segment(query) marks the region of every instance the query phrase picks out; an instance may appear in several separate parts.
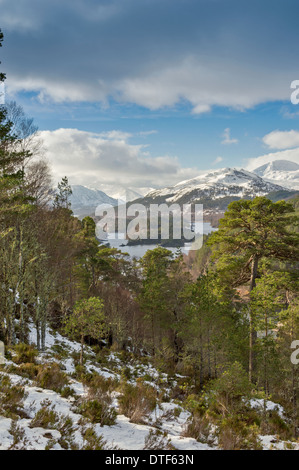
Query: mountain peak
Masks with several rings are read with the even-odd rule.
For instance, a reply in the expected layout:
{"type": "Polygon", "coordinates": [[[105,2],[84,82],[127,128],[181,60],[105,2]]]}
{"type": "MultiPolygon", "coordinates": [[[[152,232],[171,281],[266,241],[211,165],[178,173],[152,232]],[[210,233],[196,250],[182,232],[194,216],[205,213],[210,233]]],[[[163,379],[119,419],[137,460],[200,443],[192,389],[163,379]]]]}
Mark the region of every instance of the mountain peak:
{"type": "Polygon", "coordinates": [[[183,181],[173,186],[151,192],[145,197],[148,202],[156,200],[160,202],[186,204],[195,202],[202,203],[207,207],[211,207],[211,201],[213,201],[213,207],[226,207],[229,201],[244,198],[249,198],[266,195],[272,192],[285,190],[285,188],[281,185],[266,181],[258,175],[247,170],[228,167],[215,170],[210,170],[195,177],[189,180],[183,181]]]}
{"type": "Polygon", "coordinates": [[[253,170],[255,174],[261,177],[265,180],[274,183],[280,184],[285,187],[296,190],[299,189],[299,166],[296,162],[285,160],[275,160],[265,164],[253,170]]]}

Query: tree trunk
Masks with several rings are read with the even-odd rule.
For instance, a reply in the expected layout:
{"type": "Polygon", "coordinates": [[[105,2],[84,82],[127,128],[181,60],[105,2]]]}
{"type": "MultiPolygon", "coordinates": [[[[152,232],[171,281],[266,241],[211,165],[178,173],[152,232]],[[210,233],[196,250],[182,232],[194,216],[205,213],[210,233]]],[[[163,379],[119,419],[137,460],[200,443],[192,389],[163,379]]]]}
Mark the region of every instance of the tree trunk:
{"type": "MultiPolygon", "coordinates": [[[[254,353],[254,347],[257,337],[257,333],[254,327],[253,322],[252,313],[250,309],[249,311],[250,323],[250,327],[249,350],[249,381],[252,382],[255,365],[254,364],[255,360],[254,353]]],[[[256,280],[258,268],[258,257],[254,255],[251,264],[251,273],[249,291],[250,292],[253,290],[256,285],[256,280]]]]}
{"type": "Polygon", "coordinates": [[[256,285],[256,280],[258,268],[258,257],[255,255],[254,254],[251,264],[251,271],[250,284],[249,291],[251,292],[256,285]]]}
{"type": "Polygon", "coordinates": [[[81,338],[81,344],[80,359],[80,365],[83,366],[83,357],[84,341],[84,336],[82,333],[81,338]]]}

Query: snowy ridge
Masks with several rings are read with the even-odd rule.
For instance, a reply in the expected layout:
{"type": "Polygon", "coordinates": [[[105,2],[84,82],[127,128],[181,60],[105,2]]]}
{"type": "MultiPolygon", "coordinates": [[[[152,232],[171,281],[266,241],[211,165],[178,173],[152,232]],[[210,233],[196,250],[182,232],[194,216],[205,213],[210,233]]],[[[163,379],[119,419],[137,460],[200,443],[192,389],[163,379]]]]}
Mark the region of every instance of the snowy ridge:
{"type": "Polygon", "coordinates": [[[70,197],[71,208],[76,216],[94,215],[97,207],[103,204],[108,204],[113,206],[141,198],[147,193],[153,189],[151,188],[128,188],[118,185],[102,184],[97,188],[91,188],[80,185],[72,185],[72,194],[70,197]]]}
{"type": "Polygon", "coordinates": [[[243,169],[239,170],[235,168],[225,168],[201,174],[197,177],[190,180],[180,182],[174,186],[150,192],[147,197],[152,199],[159,198],[165,198],[166,202],[190,202],[202,199],[217,199],[225,197],[249,197],[262,196],[274,191],[284,190],[285,187],[266,181],[258,175],[243,169]]]}
{"type": "Polygon", "coordinates": [[[119,185],[105,184],[101,184],[98,189],[103,191],[111,197],[115,199],[119,200],[123,202],[128,201],[128,202],[143,197],[148,193],[153,190],[153,188],[147,187],[130,187],[119,185]]]}
{"type": "Polygon", "coordinates": [[[107,195],[107,194],[100,190],[87,188],[87,187],[79,185],[72,185],[72,194],[70,198],[71,203],[73,208],[85,206],[89,206],[95,204],[110,204],[114,205],[118,202],[115,199],[107,195]]]}
{"type": "Polygon", "coordinates": [[[70,197],[71,208],[74,214],[79,217],[89,215],[94,215],[97,207],[102,204],[106,204],[114,206],[117,205],[117,200],[109,196],[104,192],[100,190],[96,189],[91,189],[81,185],[72,185],[72,194],[70,197]]]}
{"type": "Polygon", "coordinates": [[[285,187],[296,190],[299,190],[299,164],[291,161],[283,160],[275,160],[275,161],[268,163],[257,168],[253,170],[255,174],[270,182],[280,184],[285,187]]]}

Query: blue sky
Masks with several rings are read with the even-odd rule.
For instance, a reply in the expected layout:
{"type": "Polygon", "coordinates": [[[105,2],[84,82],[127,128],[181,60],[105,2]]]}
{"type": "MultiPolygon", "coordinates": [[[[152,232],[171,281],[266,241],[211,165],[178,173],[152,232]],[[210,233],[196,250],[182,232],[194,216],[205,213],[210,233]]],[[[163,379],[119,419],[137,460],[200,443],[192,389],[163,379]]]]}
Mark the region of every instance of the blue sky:
{"type": "Polygon", "coordinates": [[[7,73],[6,98],[15,100],[24,107],[25,112],[34,118],[42,133],[55,179],[68,174],[71,182],[95,186],[102,182],[117,182],[134,186],[163,186],[194,176],[201,170],[232,166],[252,168],[272,159],[281,158],[299,161],[299,107],[290,102],[291,82],[299,78],[298,50],[299,46],[298,19],[299,5],[297,0],[143,0],[42,0],[19,0],[15,2],[0,0],[0,27],[6,35],[1,53],[2,69],[7,73]]]}

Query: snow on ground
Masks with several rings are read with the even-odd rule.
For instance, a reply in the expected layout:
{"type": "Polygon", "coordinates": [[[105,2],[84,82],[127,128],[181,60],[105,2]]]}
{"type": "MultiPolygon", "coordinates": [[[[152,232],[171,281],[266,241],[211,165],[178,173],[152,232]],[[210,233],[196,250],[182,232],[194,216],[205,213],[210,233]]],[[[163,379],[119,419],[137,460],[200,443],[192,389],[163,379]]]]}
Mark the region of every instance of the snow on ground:
{"type": "Polygon", "coordinates": [[[282,441],[278,440],[276,436],[272,435],[267,435],[263,436],[259,436],[264,450],[299,450],[299,444],[294,443],[289,441],[282,441]]]}
{"type": "MultiPolygon", "coordinates": [[[[101,427],[99,423],[93,426],[97,436],[102,436],[106,443],[105,448],[132,450],[139,450],[143,449],[150,432],[160,431],[165,434],[162,439],[170,442],[173,448],[180,450],[206,450],[217,449],[216,445],[210,445],[199,442],[192,438],[183,436],[184,430],[191,414],[171,400],[166,402],[159,403],[156,408],[147,418],[147,424],[137,424],[131,423],[128,417],[118,414],[114,425],[101,427]]],[[[82,435],[87,426],[91,427],[90,423],[82,422],[82,416],[74,406],[75,397],[64,398],[56,392],[38,387],[30,380],[17,375],[17,368],[15,373],[9,373],[9,377],[13,385],[20,384],[24,386],[27,396],[24,401],[23,412],[23,417],[16,422],[23,435],[21,441],[16,448],[24,448],[32,450],[38,450],[47,448],[62,449],[59,443],[61,436],[60,430],[30,427],[31,421],[39,410],[47,403],[58,413],[59,417],[70,417],[73,422],[74,431],[72,435],[74,442],[81,449],[84,443],[82,435]]],[[[68,375],[70,381],[69,385],[74,391],[77,397],[82,397],[86,394],[86,390],[82,383],[70,376],[75,372],[74,362],[70,354],[80,352],[80,344],[64,337],[47,329],[46,342],[46,351],[38,356],[38,362],[46,362],[57,361],[68,375]],[[55,354],[57,347],[62,347],[67,354],[61,356],[58,360],[55,354]]],[[[171,383],[167,374],[159,372],[149,364],[125,364],[126,368],[130,375],[128,382],[135,384],[138,376],[143,377],[147,384],[153,386],[157,389],[163,385],[164,396],[167,396],[169,386],[175,386],[177,382],[174,378],[171,383]]],[[[90,372],[94,371],[105,378],[112,378],[120,380],[124,364],[116,354],[110,352],[103,366],[95,361],[95,354],[90,348],[86,347],[88,358],[86,362],[86,369],[90,372]]],[[[12,419],[0,416],[0,450],[8,449],[13,445],[14,439],[11,431],[12,419]]],[[[292,444],[279,441],[273,436],[260,436],[264,449],[272,449],[291,448],[292,444]]],[[[283,418],[283,410],[281,406],[269,401],[265,403],[268,410],[276,409],[283,418]]],[[[119,413],[118,402],[119,392],[115,391],[111,394],[112,404],[119,413]]],[[[249,402],[253,408],[264,408],[264,400],[253,399],[249,402]]],[[[35,343],[35,332],[32,325],[30,336],[30,342],[35,343]]],[[[8,360],[5,365],[10,365],[19,366],[8,360]]],[[[0,375],[7,374],[4,368],[0,375]]],[[[177,380],[185,378],[177,375],[177,380]]]]}
{"type": "MultiPolygon", "coordinates": [[[[18,425],[25,431],[27,443],[26,448],[39,450],[44,449],[50,440],[59,438],[60,434],[57,430],[38,428],[31,429],[29,426],[31,420],[39,409],[43,406],[45,400],[49,400],[59,414],[70,417],[72,419],[77,430],[75,434],[75,441],[80,447],[83,443],[79,423],[81,415],[72,411],[72,400],[63,398],[54,391],[39,388],[32,385],[25,385],[25,389],[28,395],[24,402],[24,410],[31,418],[18,420],[18,425]]],[[[155,429],[151,426],[131,423],[129,419],[123,415],[118,415],[115,425],[102,427],[98,424],[95,425],[95,429],[98,435],[102,435],[104,439],[109,445],[120,449],[135,450],[143,449],[146,437],[148,436],[150,429],[155,429]]],[[[188,414],[184,412],[182,418],[173,419],[162,426],[162,429],[168,432],[167,437],[176,449],[186,450],[190,449],[195,450],[199,449],[204,450],[210,449],[209,445],[198,443],[195,439],[180,437],[188,414]]],[[[8,449],[13,444],[13,438],[9,431],[11,423],[11,419],[0,417],[0,450],[8,449]]],[[[13,384],[20,384],[24,381],[21,377],[14,374],[10,374],[10,378],[13,384]]],[[[80,386],[76,382],[76,390],[78,394],[84,393],[84,388],[80,390],[80,386]]],[[[61,449],[59,444],[52,448],[61,449]]],[[[163,404],[168,406],[168,410],[171,404],[163,404]]]]}
{"type": "Polygon", "coordinates": [[[262,412],[265,410],[268,411],[277,411],[277,412],[281,418],[285,418],[284,413],[283,407],[280,405],[269,400],[255,398],[250,400],[250,404],[251,408],[256,409],[262,412]]]}
{"type": "MultiPolygon", "coordinates": [[[[166,432],[165,440],[169,439],[174,448],[182,450],[205,450],[212,449],[206,444],[199,443],[194,439],[181,436],[187,420],[190,414],[184,410],[176,417],[171,413],[178,405],[171,403],[162,403],[149,417],[149,425],[132,423],[126,416],[118,414],[115,425],[102,427],[98,424],[93,425],[98,436],[102,436],[108,447],[130,450],[136,450],[143,449],[150,430],[156,431],[157,428],[153,426],[159,417],[161,418],[168,411],[170,416],[160,424],[159,429],[166,432]]],[[[74,441],[80,448],[83,443],[80,421],[81,415],[73,411],[73,404],[74,398],[64,398],[54,391],[36,387],[33,382],[18,375],[9,373],[12,384],[21,384],[25,386],[25,390],[28,395],[24,402],[23,410],[29,418],[18,419],[17,423],[25,433],[26,449],[44,449],[52,440],[57,441],[61,436],[58,430],[38,428],[30,428],[30,421],[47,400],[59,415],[70,417],[73,421],[76,431],[74,435],[74,441]]],[[[46,351],[39,356],[39,362],[54,360],[48,357],[52,347],[56,345],[62,345],[70,352],[80,352],[80,344],[69,340],[57,333],[53,335],[47,328],[46,343],[46,351]]],[[[13,437],[9,432],[12,420],[0,416],[0,450],[9,449],[13,443],[13,437]]],[[[112,377],[119,379],[121,374],[95,365],[89,359],[85,364],[88,371],[94,371],[106,378],[112,377]]],[[[145,375],[155,379],[160,378],[166,380],[167,375],[160,373],[151,366],[142,364],[140,371],[145,375]]],[[[79,397],[86,393],[83,384],[71,378],[69,385],[79,397]]],[[[59,361],[69,375],[75,370],[72,358],[68,358],[59,361]]],[[[121,370],[123,364],[115,354],[111,353],[109,357],[115,368],[121,370]]],[[[30,333],[30,342],[35,343],[35,334],[33,326],[30,333]]],[[[117,392],[113,392],[113,406],[118,406],[117,392]]],[[[57,442],[52,449],[62,449],[57,442]]],[[[134,366],[126,366],[133,372],[134,366]]],[[[149,382],[150,385],[157,386],[155,383],[149,382]]],[[[91,350],[87,348],[89,354],[92,355],[91,350]]],[[[128,382],[134,383],[134,379],[128,382]]]]}

